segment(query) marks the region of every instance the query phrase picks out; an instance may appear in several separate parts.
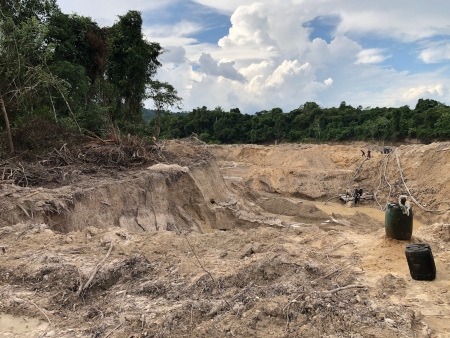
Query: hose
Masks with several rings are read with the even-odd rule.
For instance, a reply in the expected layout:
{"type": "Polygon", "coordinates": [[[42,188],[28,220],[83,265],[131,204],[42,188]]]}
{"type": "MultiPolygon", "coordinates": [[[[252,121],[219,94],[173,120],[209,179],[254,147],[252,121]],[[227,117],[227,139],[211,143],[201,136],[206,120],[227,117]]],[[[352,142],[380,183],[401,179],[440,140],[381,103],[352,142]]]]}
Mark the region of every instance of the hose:
{"type": "Polygon", "coordinates": [[[370,158],[365,158],[361,163],[357,169],[355,173],[349,181],[347,185],[347,189],[350,190],[351,183],[357,175],[359,172],[365,161],[366,161],[370,158]]]}
{"type": "Polygon", "coordinates": [[[398,147],[395,151],[396,157],[397,162],[400,175],[404,186],[409,195],[412,200],[418,207],[427,212],[436,213],[442,213],[450,210],[450,208],[442,210],[431,210],[426,208],[419,203],[412,195],[404,179],[402,170],[399,158],[398,151],[398,147]]]}
{"type": "Polygon", "coordinates": [[[389,160],[390,157],[392,153],[391,151],[387,156],[386,155],[381,163],[380,170],[380,181],[378,186],[375,192],[374,193],[374,197],[376,201],[379,206],[381,211],[385,210],[385,207],[381,206],[376,196],[377,193],[381,186],[382,182],[382,178],[384,175],[384,179],[388,186],[389,186],[389,190],[388,201],[391,196],[392,188],[392,187],[387,179],[386,175],[387,167],[389,160]],[[382,167],[384,163],[384,171],[382,174],[382,167]]]}
{"type": "Polygon", "coordinates": [[[336,199],[334,198],[338,198],[341,196],[339,195],[332,197],[326,200],[324,203],[326,206],[327,202],[329,202],[331,200],[336,199]]]}

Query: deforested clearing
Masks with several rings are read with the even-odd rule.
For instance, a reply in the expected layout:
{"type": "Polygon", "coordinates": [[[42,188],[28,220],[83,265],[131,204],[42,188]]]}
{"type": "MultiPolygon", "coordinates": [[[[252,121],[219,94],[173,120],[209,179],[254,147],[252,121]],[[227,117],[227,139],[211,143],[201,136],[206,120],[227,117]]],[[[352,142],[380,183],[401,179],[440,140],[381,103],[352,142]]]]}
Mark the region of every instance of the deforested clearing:
{"type": "MultiPolygon", "coordinates": [[[[449,337],[450,299],[450,254],[447,248],[450,237],[450,143],[398,145],[386,153],[383,146],[372,144],[328,145],[324,144],[236,145],[206,145],[194,140],[161,142],[155,151],[154,164],[130,167],[100,164],[98,169],[82,167],[62,161],[52,166],[3,163],[0,169],[0,334],[4,337],[449,337]],[[411,240],[397,240],[386,236],[384,208],[387,202],[397,202],[398,195],[407,195],[415,216],[411,240]],[[412,243],[426,243],[430,245],[436,266],[436,279],[429,281],[413,280],[405,256],[405,246],[412,243]],[[360,189],[374,197],[355,204],[338,199],[347,190],[360,189]],[[361,157],[361,149],[372,154],[371,158],[361,157]]],[[[110,161],[113,150],[106,147],[102,154],[110,161]]],[[[102,159],[98,152],[91,158],[102,159]]]]}

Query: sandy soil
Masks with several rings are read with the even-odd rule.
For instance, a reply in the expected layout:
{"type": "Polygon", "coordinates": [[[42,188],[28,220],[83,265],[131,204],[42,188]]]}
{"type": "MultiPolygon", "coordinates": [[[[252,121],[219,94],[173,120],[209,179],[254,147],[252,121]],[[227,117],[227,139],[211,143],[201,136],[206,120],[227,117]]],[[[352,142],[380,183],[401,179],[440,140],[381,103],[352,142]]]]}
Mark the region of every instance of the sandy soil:
{"type": "Polygon", "coordinates": [[[211,146],[190,142],[168,142],[164,147],[164,162],[148,168],[119,172],[113,177],[72,172],[71,178],[57,185],[24,187],[0,181],[0,337],[450,337],[449,252],[447,244],[450,239],[450,184],[449,163],[450,143],[402,146],[389,155],[381,154],[382,147],[374,145],[339,145],[211,146]],[[383,208],[388,201],[396,201],[399,194],[410,194],[414,212],[414,232],[410,241],[400,241],[385,237],[383,208]],[[438,273],[435,281],[416,281],[411,278],[405,255],[405,245],[420,242],[430,243],[438,273]],[[348,187],[373,193],[376,198],[354,206],[332,199],[348,187]],[[374,156],[370,159],[362,159],[360,150],[370,148],[374,156]]]}

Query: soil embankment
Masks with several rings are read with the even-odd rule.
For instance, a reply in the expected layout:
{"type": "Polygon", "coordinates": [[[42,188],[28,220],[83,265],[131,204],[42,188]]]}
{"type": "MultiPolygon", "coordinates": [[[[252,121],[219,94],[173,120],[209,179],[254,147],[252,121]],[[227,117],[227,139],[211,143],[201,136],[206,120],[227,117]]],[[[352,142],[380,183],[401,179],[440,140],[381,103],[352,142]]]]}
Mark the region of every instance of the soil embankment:
{"type": "Polygon", "coordinates": [[[381,148],[371,146],[373,157],[361,165],[360,147],[340,145],[215,146],[169,141],[164,147],[164,162],[142,169],[118,172],[113,177],[80,174],[59,186],[22,187],[6,182],[0,184],[0,271],[0,320],[2,337],[328,337],[447,337],[450,331],[449,254],[446,246],[450,238],[450,212],[428,212],[449,208],[448,143],[403,146],[389,156],[381,153],[381,148]],[[415,216],[423,225],[415,229],[411,241],[399,241],[386,238],[382,221],[363,212],[367,208],[376,210],[408,190],[421,206],[414,206],[415,216]],[[434,282],[414,281],[410,276],[404,253],[405,245],[412,242],[428,242],[432,248],[438,273],[434,282]],[[376,194],[377,200],[363,202],[364,208],[352,208],[353,213],[346,212],[350,207],[335,200],[328,202],[335,212],[320,207],[325,201],[343,191],[350,181],[351,189],[357,186],[376,194]]]}

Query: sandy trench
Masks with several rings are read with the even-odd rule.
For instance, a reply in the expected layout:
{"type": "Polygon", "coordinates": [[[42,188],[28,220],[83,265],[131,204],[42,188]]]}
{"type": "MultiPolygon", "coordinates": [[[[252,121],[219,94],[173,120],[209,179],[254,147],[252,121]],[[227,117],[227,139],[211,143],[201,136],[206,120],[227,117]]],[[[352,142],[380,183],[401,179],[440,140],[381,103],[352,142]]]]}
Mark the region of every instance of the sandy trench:
{"type": "Polygon", "coordinates": [[[211,146],[174,142],[166,146],[174,154],[172,163],[163,164],[116,179],[90,177],[59,188],[23,188],[1,183],[0,274],[0,337],[450,337],[449,254],[447,244],[450,239],[450,212],[429,212],[413,205],[416,221],[412,241],[398,241],[385,237],[382,206],[406,190],[398,171],[400,166],[409,190],[425,210],[444,210],[449,207],[450,180],[448,155],[450,144],[408,145],[398,147],[398,160],[381,153],[379,145],[350,145],[211,146]],[[432,246],[438,277],[433,282],[412,280],[405,258],[405,245],[424,241],[432,246]],[[378,201],[367,201],[354,208],[334,200],[325,206],[324,202],[344,189],[362,161],[359,150],[371,147],[373,158],[365,162],[351,184],[372,192],[377,191],[378,201]],[[186,159],[199,147],[215,156],[193,163],[186,159]]]}

